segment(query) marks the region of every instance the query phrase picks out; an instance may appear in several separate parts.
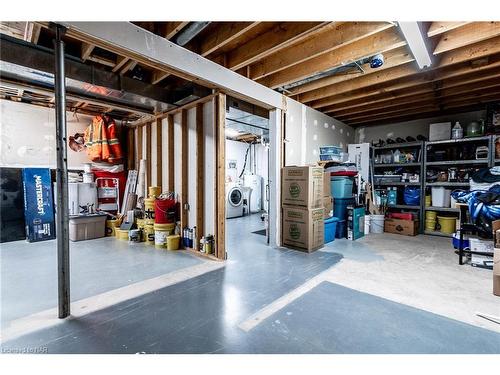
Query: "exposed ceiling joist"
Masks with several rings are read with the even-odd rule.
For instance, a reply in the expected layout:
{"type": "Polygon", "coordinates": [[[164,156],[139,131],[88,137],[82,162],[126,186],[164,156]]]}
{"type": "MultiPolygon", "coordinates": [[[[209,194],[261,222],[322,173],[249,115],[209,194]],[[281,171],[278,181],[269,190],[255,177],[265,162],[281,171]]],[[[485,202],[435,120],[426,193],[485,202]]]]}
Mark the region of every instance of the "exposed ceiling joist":
{"type": "Polygon", "coordinates": [[[207,56],[215,52],[222,47],[226,45],[257,26],[261,22],[220,22],[211,32],[211,33],[200,42],[199,54],[203,56],[207,56]]]}
{"type": "Polygon", "coordinates": [[[171,22],[166,22],[164,35],[162,36],[169,40],[175,37],[189,22],[190,21],[173,21],[171,22]]]}
{"type": "Polygon", "coordinates": [[[391,28],[370,36],[342,46],[329,52],[305,61],[299,65],[295,65],[259,80],[259,82],[271,88],[275,88],[307,78],[332,68],[341,66],[347,63],[353,62],[380,52],[384,52],[404,46],[406,43],[401,37],[395,28],[391,28]]]}
{"type": "Polygon", "coordinates": [[[129,58],[121,56],[117,56],[117,60],[112,70],[112,72],[116,72],[120,71],[123,66],[129,61],[129,58]]]}
{"type": "Polygon", "coordinates": [[[460,21],[448,21],[444,22],[438,21],[440,22],[432,22],[427,33],[427,37],[432,37],[460,27],[470,22],[460,21]]]}
{"type": "Polygon", "coordinates": [[[500,22],[473,22],[457,29],[454,29],[443,33],[433,52],[436,55],[459,48],[486,40],[495,37],[500,36],[500,22]]]}
{"type": "Polygon", "coordinates": [[[95,47],[93,44],[91,44],[83,42],[81,48],[81,60],[85,62],[91,55],[91,54],[95,47]]]}
{"type": "Polygon", "coordinates": [[[226,67],[232,70],[237,70],[266,57],[300,41],[318,31],[329,23],[325,22],[282,22],[270,30],[250,40],[246,43],[231,51],[227,54],[226,61],[226,67]]]}

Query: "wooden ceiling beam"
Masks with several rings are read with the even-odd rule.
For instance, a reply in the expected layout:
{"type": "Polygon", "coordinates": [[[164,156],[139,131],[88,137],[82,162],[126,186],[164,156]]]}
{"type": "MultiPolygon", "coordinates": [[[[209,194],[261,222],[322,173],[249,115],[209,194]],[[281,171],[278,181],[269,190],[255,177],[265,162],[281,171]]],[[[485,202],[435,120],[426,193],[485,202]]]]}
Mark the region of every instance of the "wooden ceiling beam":
{"type": "Polygon", "coordinates": [[[170,40],[171,39],[181,31],[189,22],[190,21],[174,21],[170,22],[166,22],[164,35],[163,35],[166,39],[170,40]]]}
{"type": "Polygon", "coordinates": [[[121,56],[117,56],[117,59],[115,65],[112,70],[112,72],[116,72],[120,70],[129,60],[129,58],[121,56]]]}
{"type": "Polygon", "coordinates": [[[435,22],[432,22],[427,32],[427,36],[430,38],[455,29],[470,23],[471,22],[460,21],[446,22],[439,21],[435,22]]]}
{"type": "Polygon", "coordinates": [[[221,22],[213,29],[207,37],[200,41],[199,54],[205,57],[215,52],[222,47],[256,27],[261,22],[221,22]]]}
{"type": "Polygon", "coordinates": [[[237,70],[264,58],[302,40],[307,37],[312,35],[323,27],[329,24],[328,22],[281,22],[270,30],[250,40],[244,44],[233,50],[228,52],[226,57],[227,61],[226,67],[232,70],[237,70]]]}
{"type": "MultiPolygon", "coordinates": [[[[475,70],[479,71],[485,68],[485,66],[493,66],[492,64],[497,62],[500,51],[500,36],[477,44],[452,51],[443,54],[441,60],[433,69],[414,72],[412,75],[410,71],[407,77],[398,75],[402,73],[403,66],[388,69],[382,74],[387,77],[387,82],[397,79],[407,78],[405,82],[401,82],[401,88],[407,87],[413,80],[417,80],[416,84],[421,84],[425,82],[425,78],[424,74],[445,69],[454,65],[488,57],[488,61],[481,65],[476,66],[476,64],[466,63],[469,65],[459,67],[454,74],[458,75],[475,70]],[[390,78],[391,72],[395,72],[394,77],[399,76],[398,78],[390,78]],[[492,60],[491,54],[497,54],[494,60],[492,60]]],[[[323,89],[315,96],[321,96],[327,93],[334,93],[324,98],[310,103],[313,108],[321,108],[338,103],[337,97],[341,94],[339,85],[333,85],[323,89]]],[[[346,85],[352,91],[368,87],[363,80],[373,80],[373,78],[367,77],[360,77],[352,80],[350,86],[346,85]]],[[[433,77],[430,76],[429,81],[433,77]]]]}
{"type": "Polygon", "coordinates": [[[125,63],[121,69],[119,74],[122,75],[123,75],[129,71],[130,70],[134,69],[137,64],[137,61],[131,60],[129,60],[129,61],[125,63]]]}
{"type": "Polygon", "coordinates": [[[315,58],[372,35],[391,28],[394,28],[392,24],[385,22],[345,22],[343,23],[333,23],[322,28],[321,31],[299,43],[293,45],[258,62],[250,67],[251,79],[257,80],[290,67],[303,63],[308,60],[315,58]]]}
{"type": "Polygon", "coordinates": [[[95,45],[84,42],[82,42],[81,49],[81,60],[85,62],[91,55],[91,54],[95,47],[95,45]]]}
{"type": "Polygon", "coordinates": [[[41,26],[40,25],[33,22],[27,22],[26,27],[24,38],[25,42],[26,41],[37,45],[41,30],[41,26]]]}
{"type": "Polygon", "coordinates": [[[158,70],[155,70],[153,73],[152,81],[151,82],[152,84],[156,84],[158,83],[169,76],[170,76],[170,73],[158,70]]]}
{"type": "Polygon", "coordinates": [[[374,54],[384,52],[404,46],[406,43],[395,28],[390,28],[354,42],[343,45],[329,52],[325,53],[303,62],[258,80],[258,82],[271,88],[276,88],[308,78],[333,68],[339,67],[348,63],[360,60],[360,59],[374,55],[374,54]]]}
{"type": "MultiPolygon", "coordinates": [[[[410,62],[414,60],[412,54],[408,51],[407,46],[405,46],[389,51],[384,54],[384,65],[378,68],[372,69],[369,63],[361,65],[362,71],[353,67],[353,70],[345,73],[337,73],[331,76],[319,79],[294,88],[289,89],[290,96],[294,95],[298,95],[342,82],[359,77],[368,75],[374,73],[378,73],[384,70],[410,62]]],[[[302,94],[298,97],[302,100],[302,94]]]]}
{"type": "Polygon", "coordinates": [[[500,22],[473,22],[461,27],[443,33],[432,54],[436,55],[459,48],[486,40],[495,37],[500,36],[500,22]]]}
{"type": "Polygon", "coordinates": [[[86,59],[100,64],[106,66],[114,68],[116,64],[116,62],[112,60],[98,56],[90,56],[86,59]]]}

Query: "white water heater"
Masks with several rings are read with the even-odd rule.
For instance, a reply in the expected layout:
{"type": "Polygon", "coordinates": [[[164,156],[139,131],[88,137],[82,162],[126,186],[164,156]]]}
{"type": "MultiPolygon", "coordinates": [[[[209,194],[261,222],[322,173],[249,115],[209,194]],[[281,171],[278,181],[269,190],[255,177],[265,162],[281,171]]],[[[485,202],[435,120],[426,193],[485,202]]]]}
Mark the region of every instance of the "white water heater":
{"type": "Polygon", "coordinates": [[[250,198],[249,205],[249,209],[251,213],[259,213],[262,209],[262,195],[263,197],[262,190],[263,179],[261,176],[253,174],[246,174],[243,178],[243,186],[248,187],[251,189],[249,194],[250,198]]]}

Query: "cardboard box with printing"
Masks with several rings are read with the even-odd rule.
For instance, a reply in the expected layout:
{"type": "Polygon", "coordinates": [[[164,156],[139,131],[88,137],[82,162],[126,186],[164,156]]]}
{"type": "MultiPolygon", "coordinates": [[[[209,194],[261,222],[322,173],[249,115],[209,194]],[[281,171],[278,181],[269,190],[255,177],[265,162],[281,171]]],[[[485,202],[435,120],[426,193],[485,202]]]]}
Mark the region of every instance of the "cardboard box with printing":
{"type": "Polygon", "coordinates": [[[311,252],[322,247],[324,243],[324,227],[323,208],[318,208],[310,209],[299,207],[283,206],[283,241],[284,245],[305,250],[306,252],[311,252]]]}
{"type": "Polygon", "coordinates": [[[495,248],[494,250],[493,267],[493,294],[497,296],[500,296],[500,248],[495,248]]]}
{"type": "Polygon", "coordinates": [[[323,195],[324,197],[331,196],[331,177],[330,172],[324,172],[323,185],[323,195]]]}
{"type": "Polygon", "coordinates": [[[386,218],[384,222],[384,232],[411,236],[415,236],[418,232],[419,221],[406,220],[391,218],[386,218]]]}
{"type": "Polygon", "coordinates": [[[326,219],[330,217],[330,213],[333,211],[333,197],[329,196],[323,198],[324,217],[326,219]]]}
{"type": "Polygon", "coordinates": [[[282,199],[283,205],[298,206],[309,208],[323,208],[323,183],[324,171],[322,167],[305,166],[303,167],[291,166],[289,167],[284,167],[282,171],[282,199]]]}

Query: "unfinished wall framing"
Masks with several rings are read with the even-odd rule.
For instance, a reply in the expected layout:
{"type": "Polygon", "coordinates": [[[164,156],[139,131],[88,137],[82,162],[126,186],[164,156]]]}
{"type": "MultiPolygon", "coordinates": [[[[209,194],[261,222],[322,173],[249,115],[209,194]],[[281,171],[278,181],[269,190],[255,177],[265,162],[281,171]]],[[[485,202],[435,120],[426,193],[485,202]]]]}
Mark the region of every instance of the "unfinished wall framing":
{"type": "Polygon", "coordinates": [[[161,186],[163,191],[172,191],[176,193],[181,209],[180,215],[181,227],[196,227],[196,242],[198,243],[202,236],[212,234],[216,237],[216,253],[209,258],[226,260],[225,237],[225,149],[225,94],[213,94],[195,102],[156,117],[149,122],[138,124],[133,131],[136,158],[134,165],[138,166],[140,158],[146,159],[146,176],[147,186],[161,186]]]}

